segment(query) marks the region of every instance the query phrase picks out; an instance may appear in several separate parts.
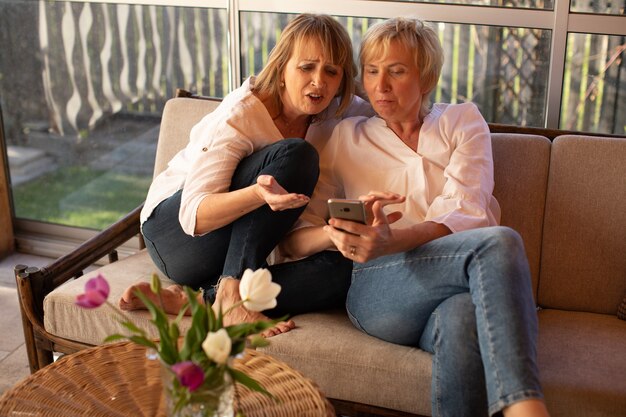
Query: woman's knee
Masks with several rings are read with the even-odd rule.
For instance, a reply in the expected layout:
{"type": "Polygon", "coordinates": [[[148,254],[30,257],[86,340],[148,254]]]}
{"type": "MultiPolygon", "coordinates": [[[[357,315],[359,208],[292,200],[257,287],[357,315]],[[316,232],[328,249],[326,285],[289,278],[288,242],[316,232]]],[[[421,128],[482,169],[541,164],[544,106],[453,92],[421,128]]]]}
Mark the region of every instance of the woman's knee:
{"type": "Polygon", "coordinates": [[[525,256],[525,251],[523,241],[519,233],[510,227],[502,226],[495,226],[478,229],[475,230],[481,235],[483,244],[488,248],[508,257],[521,256],[525,256]]]}
{"type": "Polygon", "coordinates": [[[305,168],[319,173],[319,156],[315,147],[305,140],[297,138],[293,138],[289,139],[285,139],[279,142],[283,144],[285,150],[291,158],[305,168]]]}
{"type": "Polygon", "coordinates": [[[437,315],[437,326],[439,335],[444,343],[449,344],[453,347],[461,344],[466,345],[477,344],[477,329],[475,309],[470,293],[466,292],[455,295],[443,301],[433,314],[437,315]]]}
{"type": "Polygon", "coordinates": [[[278,180],[288,191],[301,193],[311,195],[319,177],[319,156],[317,150],[308,142],[302,139],[295,138],[279,141],[276,145],[280,147],[281,153],[283,158],[290,162],[284,165],[283,178],[278,180]]]}

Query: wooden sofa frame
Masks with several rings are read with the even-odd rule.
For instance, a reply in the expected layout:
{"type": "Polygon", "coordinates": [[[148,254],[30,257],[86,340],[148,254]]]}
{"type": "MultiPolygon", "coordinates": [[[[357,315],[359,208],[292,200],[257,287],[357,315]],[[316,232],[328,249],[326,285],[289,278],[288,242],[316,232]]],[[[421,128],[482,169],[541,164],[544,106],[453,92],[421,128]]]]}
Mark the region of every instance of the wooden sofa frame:
{"type": "MultiPolygon", "coordinates": [[[[117,248],[135,236],[139,236],[141,249],[145,247],[141,238],[139,217],[143,205],[140,205],[121,219],[92,238],[82,244],[70,253],[57,259],[45,267],[40,268],[23,265],[14,266],[26,347],[31,374],[53,362],[53,353],[70,354],[92,346],[48,333],[44,327],[43,306],[44,298],[53,290],[70,279],[80,277],[86,269],[107,256],[110,263],[118,260],[117,248]]],[[[330,398],[338,414],[357,417],[376,416],[417,417],[413,414],[330,398]]],[[[488,124],[492,133],[525,133],[541,135],[553,139],[557,136],[568,133],[580,133],[536,128],[523,128],[505,125],[488,124]]],[[[194,95],[182,89],[178,89],[175,97],[182,97],[220,101],[202,96],[194,95]]]]}

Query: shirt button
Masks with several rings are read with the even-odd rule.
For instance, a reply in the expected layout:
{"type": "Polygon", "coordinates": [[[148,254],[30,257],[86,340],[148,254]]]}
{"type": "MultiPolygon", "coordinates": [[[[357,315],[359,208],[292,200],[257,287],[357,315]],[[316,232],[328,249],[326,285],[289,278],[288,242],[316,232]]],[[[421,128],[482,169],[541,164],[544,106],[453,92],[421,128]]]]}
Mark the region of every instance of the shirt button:
{"type": "Polygon", "coordinates": [[[204,152],[205,152],[209,149],[207,147],[203,147],[202,150],[204,152]]]}

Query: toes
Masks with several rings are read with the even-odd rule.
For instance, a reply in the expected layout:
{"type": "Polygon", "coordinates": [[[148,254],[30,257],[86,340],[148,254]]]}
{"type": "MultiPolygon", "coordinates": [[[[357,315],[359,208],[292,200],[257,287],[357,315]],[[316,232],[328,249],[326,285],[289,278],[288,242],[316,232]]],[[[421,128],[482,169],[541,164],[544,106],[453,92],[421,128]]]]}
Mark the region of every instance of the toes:
{"type": "Polygon", "coordinates": [[[295,328],[296,326],[294,321],[293,320],[290,320],[286,321],[277,323],[275,328],[277,328],[283,333],[291,330],[295,328]]]}
{"type": "Polygon", "coordinates": [[[128,310],[131,308],[130,304],[126,302],[123,298],[120,298],[119,302],[118,300],[118,305],[121,310],[128,310]]]}
{"type": "Polygon", "coordinates": [[[123,295],[119,300],[118,302],[118,306],[121,310],[128,311],[134,310],[137,309],[136,297],[134,296],[125,299],[123,295]]]}
{"type": "Polygon", "coordinates": [[[284,322],[280,322],[275,325],[275,327],[268,329],[261,333],[261,336],[267,338],[281,334],[289,331],[295,328],[295,323],[291,320],[284,322]]]}
{"type": "Polygon", "coordinates": [[[292,329],[286,322],[277,323],[277,324],[275,328],[276,329],[281,333],[283,333],[287,332],[292,329]]]}
{"type": "Polygon", "coordinates": [[[129,287],[124,291],[124,292],[121,297],[120,302],[124,301],[126,303],[131,303],[135,297],[134,293],[135,287],[134,285],[129,287]]]}
{"type": "Polygon", "coordinates": [[[128,287],[124,292],[118,302],[118,305],[121,310],[129,311],[131,310],[142,309],[143,304],[136,294],[136,291],[140,292],[149,297],[151,293],[150,284],[146,282],[139,282],[128,287]]]}
{"type": "Polygon", "coordinates": [[[275,329],[273,327],[272,329],[268,329],[262,332],[261,335],[262,337],[267,338],[271,337],[276,335],[275,329]]]}

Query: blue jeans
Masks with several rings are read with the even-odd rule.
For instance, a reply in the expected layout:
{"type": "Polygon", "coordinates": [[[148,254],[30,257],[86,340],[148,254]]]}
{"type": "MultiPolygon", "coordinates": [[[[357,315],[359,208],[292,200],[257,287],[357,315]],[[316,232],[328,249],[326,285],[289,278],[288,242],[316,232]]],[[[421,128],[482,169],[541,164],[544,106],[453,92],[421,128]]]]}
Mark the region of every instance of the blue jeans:
{"type": "MultiPolygon", "coordinates": [[[[266,266],[266,258],[299,217],[305,207],[274,212],[266,204],[223,227],[201,236],[190,236],[183,231],[178,220],[181,197],[180,190],[156,207],[152,214],[142,227],[142,231],[147,249],[152,259],[162,272],[180,285],[186,285],[196,289],[203,288],[209,302],[214,295],[214,287],[221,276],[240,277],[246,268],[255,269],[266,266]]],[[[275,311],[264,312],[268,314],[296,314],[307,309],[319,309],[343,305],[349,284],[352,263],[336,253],[324,252],[309,259],[270,267],[274,280],[283,286],[275,311]]],[[[287,191],[311,195],[316,184],[319,173],[319,159],[315,148],[302,139],[285,139],[266,147],[243,159],[239,164],[233,176],[230,189],[234,190],[244,188],[255,183],[258,176],[264,174],[272,175],[287,191]]]]}
{"type": "Polygon", "coordinates": [[[431,402],[433,417],[446,416],[455,417],[492,415],[520,400],[542,397],[536,362],[537,316],[532,294],[529,268],[520,236],[512,229],[496,226],[455,233],[435,240],[407,252],[385,256],[363,264],[355,264],[347,300],[348,315],[356,327],[373,336],[393,343],[419,347],[433,354],[432,389],[431,402]]]}

